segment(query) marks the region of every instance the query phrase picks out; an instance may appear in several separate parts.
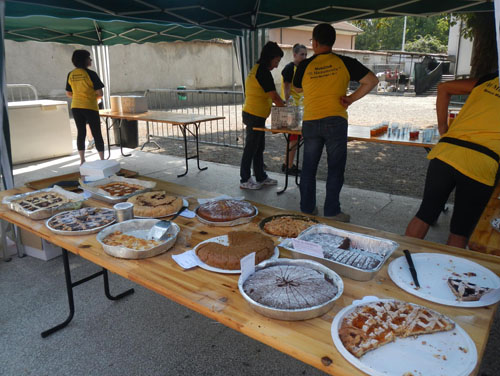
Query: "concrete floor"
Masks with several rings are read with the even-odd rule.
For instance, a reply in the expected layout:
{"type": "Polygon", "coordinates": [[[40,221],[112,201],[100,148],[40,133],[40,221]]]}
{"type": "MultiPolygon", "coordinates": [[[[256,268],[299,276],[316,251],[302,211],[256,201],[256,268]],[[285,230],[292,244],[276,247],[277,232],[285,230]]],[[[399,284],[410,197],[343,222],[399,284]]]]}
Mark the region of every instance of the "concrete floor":
{"type": "MultiPolygon", "coordinates": [[[[103,296],[101,279],[92,280],[75,290],[76,315],[68,327],[46,339],[40,338],[39,333],[65,319],[67,312],[67,299],[63,289],[63,270],[60,258],[45,262],[29,257],[21,258],[14,257],[10,263],[0,263],[0,375],[179,375],[190,374],[213,375],[316,375],[322,373],[296,360],[202,316],[118,276],[112,275],[110,279],[112,293],[116,294],[133,286],[137,292],[120,302],[110,302],[103,296]]],[[[184,168],[184,159],[133,151],[131,156],[123,159],[115,148],[111,157],[120,161],[123,168],[137,171],[143,175],[215,192],[238,196],[285,209],[299,210],[299,192],[293,181],[285,194],[277,196],[275,186],[258,191],[243,191],[239,189],[239,169],[216,163],[201,162],[201,166],[209,166],[208,171],[197,171],[195,162],[190,160],[190,171],[185,177],[177,178],[184,168]]],[[[419,200],[411,198],[344,187],[341,196],[343,210],[351,215],[351,223],[401,234],[419,206],[419,200]]],[[[78,155],[14,167],[15,186],[20,186],[28,181],[77,171],[79,164],[78,155]]],[[[495,351],[500,341],[499,327],[496,320],[479,374],[486,375],[500,375],[500,362],[495,351]]],[[[75,280],[98,270],[97,266],[71,254],[70,263],[75,280]]],[[[446,242],[450,214],[443,214],[430,233],[427,240],[446,242]]],[[[324,183],[318,182],[318,204],[324,201],[324,183]]],[[[269,174],[283,184],[284,176],[280,174],[269,174]]],[[[88,152],[87,160],[97,159],[96,153],[88,152]]]]}

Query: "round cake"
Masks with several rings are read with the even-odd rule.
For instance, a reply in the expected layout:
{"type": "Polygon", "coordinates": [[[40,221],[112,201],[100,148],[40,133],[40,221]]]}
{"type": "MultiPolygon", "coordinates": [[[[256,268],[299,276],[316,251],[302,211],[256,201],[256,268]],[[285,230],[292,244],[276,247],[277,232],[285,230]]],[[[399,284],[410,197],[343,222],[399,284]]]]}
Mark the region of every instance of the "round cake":
{"type": "Polygon", "coordinates": [[[243,231],[233,231],[228,234],[228,246],[215,242],[209,242],[200,244],[196,249],[197,256],[206,264],[218,268],[226,270],[240,270],[240,259],[255,251],[255,263],[257,264],[271,257],[274,253],[274,241],[268,237],[260,233],[243,231]]]}
{"type": "Polygon", "coordinates": [[[150,192],[147,192],[136,195],[126,201],[134,204],[133,212],[135,216],[144,217],[161,217],[175,214],[183,205],[183,200],[179,197],[169,195],[164,191],[154,191],[150,192]]]}
{"type": "Polygon", "coordinates": [[[243,289],[248,296],[256,302],[268,307],[279,309],[291,310],[315,307],[327,302],[334,298],[338,293],[338,288],[323,272],[307,267],[299,265],[273,265],[257,271],[246,280],[243,285],[243,289]]]}
{"type": "Polygon", "coordinates": [[[256,210],[254,206],[247,201],[227,199],[227,200],[210,201],[199,206],[196,213],[201,218],[210,222],[228,222],[247,217],[251,217],[256,214],[256,210]]]}

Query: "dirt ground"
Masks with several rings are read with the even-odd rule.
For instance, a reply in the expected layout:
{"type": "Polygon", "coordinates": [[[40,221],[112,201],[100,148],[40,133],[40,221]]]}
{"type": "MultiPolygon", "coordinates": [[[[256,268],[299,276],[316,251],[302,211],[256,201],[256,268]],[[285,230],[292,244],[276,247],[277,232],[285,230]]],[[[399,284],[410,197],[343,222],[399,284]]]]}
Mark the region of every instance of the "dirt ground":
{"type": "MultiPolygon", "coordinates": [[[[348,155],[345,176],[345,184],[357,188],[413,197],[421,198],[423,190],[428,161],[426,157],[427,153],[424,148],[373,143],[357,141],[351,141],[348,145],[348,155]]],[[[435,96],[419,97],[411,97],[371,94],[352,105],[349,110],[349,124],[366,126],[375,125],[383,121],[396,122],[402,124],[409,123],[413,125],[426,126],[436,124],[435,105],[435,96]]],[[[202,160],[239,166],[243,149],[200,143],[200,155],[202,160]]],[[[284,161],[286,142],[282,135],[274,135],[267,133],[266,137],[265,162],[268,171],[281,172],[281,167],[284,161]]],[[[144,151],[184,157],[184,147],[182,141],[160,138],[154,138],[161,148],[157,149],[152,144],[145,146],[144,151]]],[[[317,178],[321,180],[326,180],[327,169],[326,158],[326,152],[324,152],[319,166],[317,178]]],[[[139,123],[139,144],[142,145],[146,140],[146,126],[139,123]]],[[[235,133],[236,143],[240,144],[242,132],[235,133]]],[[[188,146],[191,152],[195,151],[194,143],[190,142],[188,146]]],[[[239,176],[234,176],[234,184],[239,184],[239,176]]],[[[76,139],[76,130],[73,124],[73,132],[76,139]]],[[[106,140],[105,130],[103,126],[103,135],[106,140]]]]}

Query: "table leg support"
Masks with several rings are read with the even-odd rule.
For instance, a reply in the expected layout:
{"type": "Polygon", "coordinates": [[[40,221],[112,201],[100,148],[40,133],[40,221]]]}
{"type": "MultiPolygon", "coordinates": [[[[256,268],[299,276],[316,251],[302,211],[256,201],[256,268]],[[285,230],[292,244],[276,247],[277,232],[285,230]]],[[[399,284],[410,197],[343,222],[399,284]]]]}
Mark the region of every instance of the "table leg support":
{"type": "Polygon", "coordinates": [[[141,150],[148,144],[152,143],[153,144],[159,149],[161,148],[157,142],[153,141],[151,141],[149,127],[149,121],[146,121],[147,135],[147,141],[141,146],[141,150]]]}
{"type": "MultiPolygon", "coordinates": [[[[303,140],[300,134],[298,137],[296,147],[296,163],[297,169],[299,169],[300,163],[300,149],[303,143],[303,140]]],[[[295,177],[295,182],[297,186],[300,186],[299,179],[299,175],[301,175],[297,173],[295,177]]]]}
{"type": "Polygon", "coordinates": [[[111,296],[109,289],[109,284],[107,271],[104,267],[101,271],[95,273],[75,282],[72,282],[69,264],[68,250],[62,249],[62,255],[65,278],[66,289],[68,298],[69,310],[68,318],[61,323],[41,333],[43,339],[65,327],[70,323],[74,315],[75,311],[73,291],[73,288],[97,277],[103,275],[104,283],[104,288],[106,297],[111,300],[118,300],[133,293],[135,289],[130,289],[116,296],[111,296]]]}
{"type": "Polygon", "coordinates": [[[200,166],[199,153],[199,128],[200,124],[199,123],[195,123],[195,132],[196,152],[197,166],[200,171],[207,170],[208,167],[201,168],[200,166]]]}
{"type": "Polygon", "coordinates": [[[122,124],[123,120],[121,118],[119,122],[119,126],[120,144],[120,149],[122,156],[127,157],[133,155],[131,154],[124,154],[122,144],[122,124]]]}
{"type": "Polygon", "coordinates": [[[177,175],[177,177],[181,177],[185,176],[188,172],[189,164],[188,166],[188,162],[189,156],[188,158],[187,141],[186,127],[185,125],[181,125],[180,128],[183,135],[184,144],[185,158],[185,172],[182,174],[177,175]]]}
{"type": "Polygon", "coordinates": [[[105,118],[106,128],[107,139],[108,149],[108,157],[105,159],[109,159],[111,155],[110,135],[109,132],[109,118],[107,117],[105,118]]]}
{"type": "Polygon", "coordinates": [[[286,140],[286,151],[285,170],[285,185],[283,189],[279,191],[277,191],[277,195],[283,194],[286,190],[288,186],[288,172],[289,168],[288,167],[288,161],[290,149],[290,135],[286,133],[283,133],[284,136],[286,140]]]}

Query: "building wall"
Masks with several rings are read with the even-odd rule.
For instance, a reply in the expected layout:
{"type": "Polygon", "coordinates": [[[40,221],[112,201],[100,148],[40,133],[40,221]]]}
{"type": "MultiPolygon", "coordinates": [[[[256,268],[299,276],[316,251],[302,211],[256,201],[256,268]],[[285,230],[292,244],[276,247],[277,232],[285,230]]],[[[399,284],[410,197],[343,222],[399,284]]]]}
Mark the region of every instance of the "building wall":
{"type": "MultiPolygon", "coordinates": [[[[297,43],[300,43],[306,46],[311,46],[310,40],[312,36],[312,31],[300,30],[284,28],[277,29],[269,29],[269,40],[277,42],[282,44],[286,44],[293,45],[297,43]]],[[[335,48],[348,49],[355,49],[355,35],[347,35],[341,34],[338,31],[336,41],[334,45],[335,48]]]]}
{"type": "MultiPolygon", "coordinates": [[[[180,86],[197,89],[222,87],[226,88],[241,84],[241,79],[232,44],[228,43],[192,42],[187,43],[183,42],[165,43],[109,46],[111,85],[111,93],[142,91],[152,88],[173,88],[180,86]]],[[[5,40],[6,58],[6,76],[8,84],[30,84],[36,87],[41,97],[57,97],[63,95],[68,72],[74,68],[71,62],[71,56],[74,50],[83,48],[91,51],[90,47],[86,46],[31,42],[17,42],[5,40]]]]}
{"type": "Polygon", "coordinates": [[[456,24],[450,27],[449,35],[448,48],[448,55],[452,56],[455,60],[455,64],[450,67],[450,73],[454,73],[457,75],[469,75],[471,68],[471,59],[472,53],[473,41],[460,36],[460,33],[462,21],[458,21],[456,24]]]}

